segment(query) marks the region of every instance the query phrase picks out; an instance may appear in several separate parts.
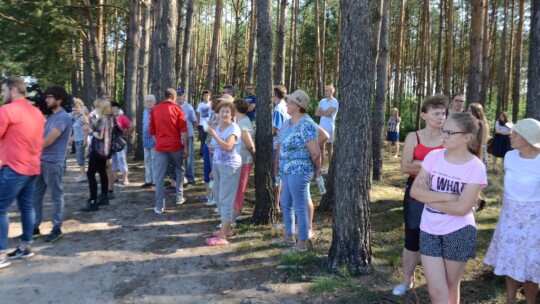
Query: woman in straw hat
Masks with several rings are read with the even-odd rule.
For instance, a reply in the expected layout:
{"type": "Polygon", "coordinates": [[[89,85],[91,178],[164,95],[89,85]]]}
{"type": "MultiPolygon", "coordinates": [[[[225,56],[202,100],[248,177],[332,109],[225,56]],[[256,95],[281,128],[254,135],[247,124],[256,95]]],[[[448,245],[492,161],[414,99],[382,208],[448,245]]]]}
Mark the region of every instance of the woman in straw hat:
{"type": "Polygon", "coordinates": [[[527,118],[519,121],[511,127],[513,132],[510,136],[511,145],[514,150],[507,152],[504,158],[504,197],[500,217],[485,259],[486,264],[494,267],[494,274],[506,276],[507,303],[516,303],[517,288],[523,283],[526,303],[531,304],[536,303],[536,297],[540,280],[540,126],[540,122],[534,119],[527,118]]]}
{"type": "Polygon", "coordinates": [[[318,144],[318,126],[307,114],[309,103],[309,97],[303,90],[298,90],[285,96],[287,101],[287,113],[292,117],[284,123],[280,131],[278,144],[276,148],[275,175],[278,176],[277,167],[282,180],[282,190],[280,199],[285,225],[285,236],[274,241],[273,244],[281,246],[291,246],[285,253],[303,252],[307,251],[307,242],[309,238],[309,212],[308,208],[309,194],[309,182],[319,174],[321,153],[318,144]],[[298,242],[295,241],[295,215],[298,220],[298,242]]]}

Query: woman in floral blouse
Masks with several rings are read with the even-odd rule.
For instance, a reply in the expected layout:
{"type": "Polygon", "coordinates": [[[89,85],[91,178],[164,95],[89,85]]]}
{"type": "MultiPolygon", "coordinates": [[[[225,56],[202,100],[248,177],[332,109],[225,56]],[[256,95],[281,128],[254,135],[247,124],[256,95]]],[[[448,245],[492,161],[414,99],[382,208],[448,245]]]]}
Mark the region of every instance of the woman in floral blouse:
{"type": "MultiPolygon", "coordinates": [[[[309,215],[308,211],[309,189],[309,183],[311,179],[316,179],[320,169],[320,150],[317,143],[318,135],[318,128],[316,123],[306,114],[309,103],[309,97],[303,90],[298,90],[286,96],[287,104],[287,113],[292,117],[284,123],[279,134],[279,140],[276,150],[276,166],[282,181],[282,189],[280,200],[285,226],[285,236],[274,241],[274,245],[286,246],[292,247],[282,253],[307,252],[307,241],[309,237],[309,215]],[[298,220],[298,242],[296,242],[294,234],[295,226],[295,215],[298,220]]],[[[274,172],[277,177],[278,172],[274,172]]]]}

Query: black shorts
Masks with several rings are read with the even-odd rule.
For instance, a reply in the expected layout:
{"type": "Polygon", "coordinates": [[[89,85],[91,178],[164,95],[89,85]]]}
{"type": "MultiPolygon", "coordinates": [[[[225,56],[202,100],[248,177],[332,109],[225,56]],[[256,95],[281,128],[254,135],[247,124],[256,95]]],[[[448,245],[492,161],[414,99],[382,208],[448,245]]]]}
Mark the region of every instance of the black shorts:
{"type": "Polygon", "coordinates": [[[405,227],[405,244],[404,246],[407,250],[415,252],[419,251],[420,247],[419,245],[420,225],[422,214],[424,208],[424,204],[414,199],[410,195],[410,189],[415,178],[409,177],[407,181],[407,186],[405,190],[405,195],[403,201],[403,212],[405,227]]]}
{"type": "Polygon", "coordinates": [[[461,262],[466,262],[467,260],[475,258],[476,254],[477,230],[474,226],[468,225],[458,230],[445,235],[433,235],[423,231],[420,232],[420,251],[421,255],[436,257],[441,257],[446,260],[461,262]]]}

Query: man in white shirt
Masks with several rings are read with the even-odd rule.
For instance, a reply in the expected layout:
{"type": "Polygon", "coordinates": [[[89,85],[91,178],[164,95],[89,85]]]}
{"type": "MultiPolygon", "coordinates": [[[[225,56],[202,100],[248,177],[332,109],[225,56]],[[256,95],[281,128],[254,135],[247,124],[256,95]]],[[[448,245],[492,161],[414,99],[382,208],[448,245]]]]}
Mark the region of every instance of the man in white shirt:
{"type": "MultiPolygon", "coordinates": [[[[335,128],[335,123],[337,114],[339,107],[339,103],[337,99],[333,97],[335,89],[332,85],[327,85],[324,90],[325,98],[320,101],[317,109],[315,115],[320,117],[319,126],[325,130],[329,134],[329,138],[325,145],[328,155],[328,167],[329,167],[333,157],[333,147],[335,128]]],[[[324,146],[320,146],[321,154],[321,169],[323,168],[324,162],[324,146]]],[[[324,172],[328,172],[325,169],[324,172]]]]}

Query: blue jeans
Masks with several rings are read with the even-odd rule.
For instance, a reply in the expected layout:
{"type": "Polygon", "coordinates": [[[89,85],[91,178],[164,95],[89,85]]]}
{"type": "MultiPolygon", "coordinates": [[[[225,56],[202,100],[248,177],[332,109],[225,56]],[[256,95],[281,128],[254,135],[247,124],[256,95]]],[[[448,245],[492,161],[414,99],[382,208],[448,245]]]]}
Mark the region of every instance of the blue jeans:
{"type": "Polygon", "coordinates": [[[280,199],[281,206],[283,214],[286,235],[293,235],[295,230],[295,215],[298,220],[298,240],[303,241],[308,240],[309,228],[309,214],[308,210],[309,188],[309,183],[313,176],[311,172],[310,174],[284,174],[282,177],[282,189],[280,199]]]}
{"type": "Polygon", "coordinates": [[[177,202],[181,200],[183,196],[183,180],[184,176],[183,157],[183,150],[171,152],[163,152],[155,151],[154,162],[155,191],[155,207],[160,210],[163,210],[165,206],[164,189],[164,180],[169,160],[174,164],[176,179],[176,200],[177,202]]]}
{"type": "Polygon", "coordinates": [[[185,158],[185,167],[186,169],[185,174],[188,181],[188,182],[193,183],[195,182],[194,169],[194,139],[191,135],[191,137],[188,137],[188,156],[186,160],[185,158]]]}
{"type": "Polygon", "coordinates": [[[53,212],[52,214],[53,228],[60,228],[63,222],[64,204],[64,198],[62,178],[64,171],[64,162],[50,163],[52,162],[41,161],[41,173],[37,178],[33,198],[35,213],[35,221],[34,228],[39,228],[42,221],[43,199],[48,188],[50,189],[52,204],[53,202],[53,212]]]}
{"type": "Polygon", "coordinates": [[[23,231],[21,242],[29,244],[32,244],[32,238],[34,225],[35,215],[32,197],[33,197],[36,176],[28,176],[19,174],[7,166],[0,169],[0,252],[5,253],[8,248],[8,241],[9,219],[7,215],[7,210],[16,198],[18,206],[21,213],[21,220],[23,231]]]}

